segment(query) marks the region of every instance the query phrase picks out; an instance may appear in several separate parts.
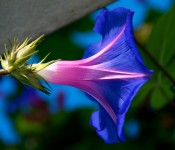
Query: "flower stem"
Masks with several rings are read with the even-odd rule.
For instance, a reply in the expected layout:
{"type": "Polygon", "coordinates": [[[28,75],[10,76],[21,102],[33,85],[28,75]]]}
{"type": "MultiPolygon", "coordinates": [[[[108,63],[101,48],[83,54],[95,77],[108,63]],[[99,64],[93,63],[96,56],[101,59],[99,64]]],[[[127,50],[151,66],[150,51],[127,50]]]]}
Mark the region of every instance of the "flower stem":
{"type": "Polygon", "coordinates": [[[0,71],[0,75],[6,75],[10,74],[10,72],[6,70],[2,69],[0,71]]]}
{"type": "Polygon", "coordinates": [[[151,54],[143,45],[138,42],[139,41],[135,39],[135,40],[137,44],[142,50],[150,59],[160,70],[173,84],[174,86],[175,84],[175,80],[174,79],[166,70],[152,55],[151,54]]]}

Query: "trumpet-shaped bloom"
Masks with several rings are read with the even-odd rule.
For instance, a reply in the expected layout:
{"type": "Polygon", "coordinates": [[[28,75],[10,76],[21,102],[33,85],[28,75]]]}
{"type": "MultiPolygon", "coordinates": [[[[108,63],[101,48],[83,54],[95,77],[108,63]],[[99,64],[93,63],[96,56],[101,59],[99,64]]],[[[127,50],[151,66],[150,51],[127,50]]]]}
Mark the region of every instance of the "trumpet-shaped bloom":
{"type": "Polygon", "coordinates": [[[119,8],[111,11],[105,10],[98,16],[94,30],[98,33],[102,35],[102,40],[98,43],[94,44],[87,48],[84,55],[82,60],[70,61],[59,61],[52,64],[42,70],[38,73],[42,76],[48,81],[57,84],[64,84],[76,87],[86,92],[91,99],[99,105],[99,110],[93,113],[91,117],[91,125],[96,128],[97,133],[100,137],[104,139],[106,143],[120,142],[125,140],[125,136],[123,132],[123,127],[124,123],[125,115],[128,109],[133,98],[138,91],[141,86],[151,77],[152,71],[148,70],[140,56],[134,42],[133,32],[132,25],[132,20],[133,12],[127,9],[119,8]]]}

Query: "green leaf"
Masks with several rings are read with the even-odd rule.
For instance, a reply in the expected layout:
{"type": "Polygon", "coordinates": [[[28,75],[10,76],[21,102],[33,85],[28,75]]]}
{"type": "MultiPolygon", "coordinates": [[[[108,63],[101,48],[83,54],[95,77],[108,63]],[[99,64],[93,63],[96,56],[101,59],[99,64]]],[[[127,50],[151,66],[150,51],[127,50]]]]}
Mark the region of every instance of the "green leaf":
{"type": "MultiPolygon", "coordinates": [[[[162,16],[157,22],[154,26],[151,34],[148,40],[147,44],[147,48],[152,55],[166,70],[175,80],[175,29],[175,5],[174,5],[169,12],[162,16]]],[[[173,86],[173,83],[169,81],[165,75],[161,72],[159,68],[157,68],[154,64],[149,62],[148,64],[149,68],[150,68],[154,70],[154,74],[152,79],[150,82],[157,88],[154,88],[151,97],[151,101],[150,103],[153,108],[160,108],[167,104],[167,101],[172,101],[175,94],[171,90],[171,86],[173,86]]]]}
{"type": "Polygon", "coordinates": [[[147,97],[148,97],[150,92],[152,91],[153,87],[152,83],[148,82],[145,84],[144,84],[136,95],[133,101],[131,106],[133,107],[137,107],[141,105],[143,101],[147,101],[147,97]]]}
{"type": "Polygon", "coordinates": [[[157,61],[165,67],[169,67],[175,64],[175,62],[173,58],[174,55],[175,57],[175,27],[174,29],[175,25],[175,4],[170,11],[159,19],[157,23],[156,23],[148,40],[147,47],[148,49],[157,60],[157,61]]]}
{"type": "Polygon", "coordinates": [[[146,17],[145,22],[148,23],[154,23],[157,19],[163,15],[163,13],[159,10],[151,8],[150,8],[146,17]]]}
{"type": "Polygon", "coordinates": [[[152,96],[150,100],[150,105],[151,105],[153,109],[157,109],[161,108],[167,104],[168,102],[166,99],[166,98],[161,91],[160,88],[158,88],[154,89],[154,91],[152,92],[152,96]]]}

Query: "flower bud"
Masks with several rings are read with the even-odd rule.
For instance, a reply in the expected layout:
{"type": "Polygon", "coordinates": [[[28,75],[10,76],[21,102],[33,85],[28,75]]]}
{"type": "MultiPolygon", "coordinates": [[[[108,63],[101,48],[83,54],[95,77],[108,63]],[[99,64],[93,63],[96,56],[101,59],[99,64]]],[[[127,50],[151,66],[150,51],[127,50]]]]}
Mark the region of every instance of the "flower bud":
{"type": "Polygon", "coordinates": [[[4,60],[2,57],[0,58],[3,69],[8,71],[12,76],[18,80],[23,83],[31,86],[47,94],[51,93],[50,92],[50,90],[44,86],[43,85],[41,81],[43,81],[48,85],[44,78],[39,75],[38,72],[39,71],[50,65],[56,61],[51,61],[47,63],[43,63],[43,62],[47,57],[48,55],[41,61],[37,64],[27,65],[27,61],[34,55],[39,51],[34,51],[34,50],[38,44],[43,39],[43,35],[41,36],[29,44],[30,38],[26,38],[26,40],[20,45],[15,38],[14,43],[14,44],[11,51],[9,52],[5,46],[5,49],[6,51],[4,55],[4,60]]]}

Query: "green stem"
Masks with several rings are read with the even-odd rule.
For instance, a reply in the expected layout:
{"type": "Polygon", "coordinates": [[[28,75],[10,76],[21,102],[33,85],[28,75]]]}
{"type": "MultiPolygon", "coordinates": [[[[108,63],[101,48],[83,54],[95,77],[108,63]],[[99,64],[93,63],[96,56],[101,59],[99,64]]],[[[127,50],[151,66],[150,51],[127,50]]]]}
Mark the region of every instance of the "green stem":
{"type": "Polygon", "coordinates": [[[150,59],[160,70],[173,84],[174,85],[175,85],[175,81],[173,77],[169,74],[163,66],[156,60],[146,48],[135,39],[135,40],[137,44],[142,50],[150,59]]]}
{"type": "Polygon", "coordinates": [[[2,69],[0,71],[0,75],[6,75],[10,74],[10,72],[6,70],[2,69]]]}

